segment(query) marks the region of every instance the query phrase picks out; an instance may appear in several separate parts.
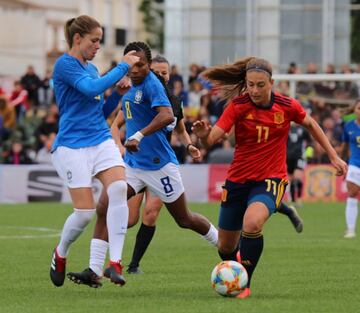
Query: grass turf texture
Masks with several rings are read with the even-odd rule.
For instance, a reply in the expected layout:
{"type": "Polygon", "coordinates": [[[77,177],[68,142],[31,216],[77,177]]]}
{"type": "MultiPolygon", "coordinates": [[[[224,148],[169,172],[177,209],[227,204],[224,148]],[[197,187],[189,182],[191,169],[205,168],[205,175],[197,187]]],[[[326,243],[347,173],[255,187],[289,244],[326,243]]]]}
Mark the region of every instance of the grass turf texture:
{"type": "MultiPolygon", "coordinates": [[[[0,274],[3,279],[0,285],[0,313],[53,312],[74,312],[216,312],[302,312],[359,312],[360,251],[359,238],[344,240],[344,203],[328,204],[323,203],[307,204],[300,211],[305,223],[303,234],[297,234],[285,216],[277,214],[270,219],[264,231],[265,239],[264,251],[252,281],[252,294],[250,298],[242,300],[221,297],[211,289],[210,276],[213,267],[220,261],[216,250],[194,233],[178,228],[164,208],[161,214],[154,239],[141,264],[144,275],[126,275],[127,283],[124,287],[118,287],[105,280],[102,288],[96,289],[74,284],[67,279],[63,287],[57,288],[52,285],[49,278],[50,257],[59,237],[14,238],[13,236],[33,236],[55,234],[30,228],[41,227],[60,230],[71,209],[70,205],[50,204],[0,205],[0,274]]],[[[71,249],[67,270],[78,271],[88,266],[89,244],[93,227],[92,223],[71,249]]],[[[192,204],[191,209],[207,216],[216,224],[218,212],[218,204],[192,204]]],[[[124,254],[125,265],[129,262],[138,226],[128,231],[124,254]]]]}

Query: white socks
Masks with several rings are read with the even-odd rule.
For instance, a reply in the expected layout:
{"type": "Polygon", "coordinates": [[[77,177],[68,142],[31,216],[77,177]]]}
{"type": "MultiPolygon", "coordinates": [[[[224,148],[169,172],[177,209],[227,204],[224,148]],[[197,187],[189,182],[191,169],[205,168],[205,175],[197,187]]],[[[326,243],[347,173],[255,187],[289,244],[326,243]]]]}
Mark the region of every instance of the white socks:
{"type": "Polygon", "coordinates": [[[105,262],[108,246],[108,242],[100,239],[95,239],[95,238],[91,240],[90,247],[91,254],[89,266],[91,270],[93,270],[99,277],[103,276],[103,269],[105,262]]]}
{"type": "Polygon", "coordinates": [[[74,212],[68,217],[64,224],[61,236],[60,242],[57,248],[57,252],[60,257],[66,258],[68,254],[70,245],[77,239],[91,220],[95,212],[95,209],[78,209],[74,208],[74,212]]]}
{"type": "Polygon", "coordinates": [[[356,198],[352,198],[348,197],[346,203],[346,208],[345,213],[347,228],[350,231],[355,231],[356,224],[358,212],[358,201],[356,198]]]}
{"type": "Polygon", "coordinates": [[[121,260],[123,247],[124,243],[125,237],[127,230],[129,211],[127,204],[127,183],[123,180],[112,182],[108,187],[107,192],[109,199],[108,209],[107,214],[107,223],[108,233],[109,247],[110,261],[114,262],[118,262],[121,260]]]}
{"type": "Polygon", "coordinates": [[[208,241],[208,242],[216,247],[217,246],[218,238],[218,231],[214,226],[214,225],[210,223],[210,227],[208,233],[206,235],[202,236],[204,239],[208,241]]]}

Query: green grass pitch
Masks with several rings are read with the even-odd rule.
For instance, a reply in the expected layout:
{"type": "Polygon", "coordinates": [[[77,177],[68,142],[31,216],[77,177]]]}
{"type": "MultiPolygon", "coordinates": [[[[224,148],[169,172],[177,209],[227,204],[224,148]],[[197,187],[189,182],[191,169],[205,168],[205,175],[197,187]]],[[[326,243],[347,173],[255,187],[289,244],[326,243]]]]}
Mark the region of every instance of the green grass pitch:
{"type": "MultiPolygon", "coordinates": [[[[54,312],[75,312],[164,312],[168,313],[185,312],[267,312],[314,312],[319,313],[360,312],[360,242],[358,237],[354,239],[344,239],[344,203],[328,204],[324,203],[306,204],[300,211],[305,223],[303,234],[297,234],[285,216],[278,214],[272,216],[264,231],[265,239],[264,251],[252,281],[252,294],[250,298],[242,300],[221,297],[212,290],[210,283],[210,273],[219,260],[216,249],[210,246],[195,233],[178,228],[164,208],[161,214],[154,239],[140,266],[146,274],[134,276],[126,275],[127,283],[124,287],[118,287],[105,280],[103,288],[95,289],[74,284],[67,280],[62,288],[53,287],[49,279],[49,269],[52,250],[59,238],[57,234],[71,210],[70,205],[47,203],[49,204],[0,205],[0,274],[3,279],[0,283],[0,313],[54,312]]],[[[93,227],[92,223],[71,248],[67,270],[78,271],[88,266],[89,244],[93,227]]],[[[205,215],[217,225],[218,204],[191,204],[192,209],[205,215]]],[[[124,254],[124,263],[129,262],[138,226],[128,231],[124,254]]]]}

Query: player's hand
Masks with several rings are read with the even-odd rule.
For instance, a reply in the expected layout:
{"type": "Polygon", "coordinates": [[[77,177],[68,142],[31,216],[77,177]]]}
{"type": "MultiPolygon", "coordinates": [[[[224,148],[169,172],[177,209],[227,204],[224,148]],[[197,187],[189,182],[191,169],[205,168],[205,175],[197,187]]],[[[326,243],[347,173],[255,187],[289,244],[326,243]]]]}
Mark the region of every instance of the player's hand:
{"type": "Polygon", "coordinates": [[[346,178],[346,176],[348,168],[347,164],[342,159],[337,156],[334,160],[331,160],[332,165],[335,167],[336,172],[336,176],[344,176],[342,177],[346,178]]]}
{"type": "Polygon", "coordinates": [[[126,147],[125,149],[124,145],[121,144],[121,142],[117,143],[116,144],[121,154],[121,156],[124,156],[126,151],[126,147]]]}
{"type": "Polygon", "coordinates": [[[129,139],[125,142],[124,146],[129,153],[138,152],[140,150],[139,147],[139,141],[138,141],[135,139],[129,139]]]}
{"type": "Polygon", "coordinates": [[[196,136],[201,139],[203,139],[207,138],[210,132],[212,127],[211,126],[209,123],[202,120],[194,122],[191,129],[196,136]]]}
{"type": "Polygon", "coordinates": [[[128,92],[132,85],[131,84],[131,80],[126,76],[121,79],[121,80],[117,82],[115,87],[117,92],[119,95],[123,95],[128,92]]]}
{"type": "Polygon", "coordinates": [[[132,50],[127,53],[127,54],[123,56],[122,61],[127,63],[131,67],[135,64],[140,61],[140,58],[134,54],[138,53],[136,52],[138,51],[132,50]]]}
{"type": "Polygon", "coordinates": [[[199,160],[201,157],[201,153],[199,149],[194,145],[193,144],[189,144],[187,147],[187,151],[194,161],[195,160],[199,160]]]}

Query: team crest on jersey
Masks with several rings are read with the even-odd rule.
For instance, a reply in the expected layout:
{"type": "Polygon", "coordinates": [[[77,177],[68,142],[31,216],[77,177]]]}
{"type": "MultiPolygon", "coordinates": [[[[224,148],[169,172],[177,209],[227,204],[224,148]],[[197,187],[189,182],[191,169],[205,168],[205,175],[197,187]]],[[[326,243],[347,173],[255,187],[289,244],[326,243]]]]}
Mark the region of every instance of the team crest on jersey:
{"type": "Polygon", "coordinates": [[[274,115],[274,123],[276,124],[280,124],[284,123],[284,112],[275,112],[274,115]]]}
{"type": "Polygon", "coordinates": [[[140,103],[142,99],[142,95],[143,95],[141,90],[138,90],[137,92],[136,90],[134,102],[135,103],[139,104],[140,103]]]}

